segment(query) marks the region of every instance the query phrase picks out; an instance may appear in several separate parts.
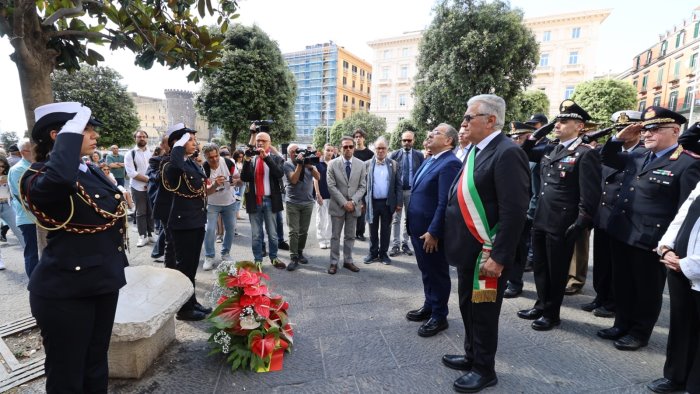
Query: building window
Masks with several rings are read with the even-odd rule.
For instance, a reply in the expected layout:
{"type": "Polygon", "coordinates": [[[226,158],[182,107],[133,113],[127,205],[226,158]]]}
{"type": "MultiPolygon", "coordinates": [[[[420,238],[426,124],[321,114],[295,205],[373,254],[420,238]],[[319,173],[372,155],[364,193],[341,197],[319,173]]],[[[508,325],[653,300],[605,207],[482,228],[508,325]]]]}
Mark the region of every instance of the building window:
{"type": "Polygon", "coordinates": [[[548,66],[549,56],[549,54],[545,53],[540,55],[539,65],[540,67],[544,67],[548,66]]]}
{"type": "Polygon", "coordinates": [[[364,108],[365,103],[364,100],[359,100],[359,106],[362,108],[364,108]]]}
{"type": "Polygon", "coordinates": [[[669,98],[669,102],[668,106],[671,111],[675,111],[677,106],[678,97],[678,93],[677,91],[673,91],[672,93],[671,91],[669,98]]]}
{"type": "Polygon", "coordinates": [[[636,56],[638,57],[635,57],[635,70],[639,69],[640,63],[640,56],[636,56]]]}
{"type": "Polygon", "coordinates": [[[684,41],[685,31],[683,30],[679,32],[676,38],[676,41],[675,48],[679,48],[683,43],[684,41]]]}
{"type": "Polygon", "coordinates": [[[381,95],[380,98],[380,108],[384,109],[388,108],[388,96],[386,95],[381,95]]]}
{"type": "Polygon", "coordinates": [[[363,77],[365,76],[365,71],[366,70],[362,69],[360,71],[360,76],[363,77]]]}
{"type": "Polygon", "coordinates": [[[638,86],[638,81],[636,80],[633,81],[633,85],[635,88],[635,90],[638,86]]]}
{"type": "Polygon", "coordinates": [[[694,27],[694,31],[693,38],[697,38],[700,34],[700,22],[696,22],[694,27]]]}
{"type": "Polygon", "coordinates": [[[691,72],[694,71],[694,67],[695,68],[697,63],[698,53],[694,53],[690,58],[689,63],[689,67],[691,68],[691,72]]]}
{"type": "Polygon", "coordinates": [[[645,110],[646,102],[645,100],[639,102],[638,109],[639,112],[643,112],[645,110]]]}
{"type": "Polygon", "coordinates": [[[408,78],[408,65],[402,65],[400,69],[400,77],[403,78],[408,78]]]}
{"type": "Polygon", "coordinates": [[[360,91],[361,93],[364,89],[364,88],[363,84],[360,84],[360,91]]]}
{"type": "Polygon", "coordinates": [[[665,56],[667,52],[668,42],[665,40],[664,40],[661,45],[660,53],[659,56],[660,58],[665,56]]]}
{"type": "Polygon", "coordinates": [[[371,73],[367,73],[367,77],[369,81],[370,79],[370,82],[372,78],[372,74],[371,73]]]}
{"type": "Polygon", "coordinates": [[[347,95],[343,95],[343,102],[347,103],[348,101],[348,97],[347,95]]]}
{"type": "Polygon", "coordinates": [[[383,67],[382,70],[382,79],[388,79],[389,77],[389,67],[383,67]]]}
{"type": "Polygon", "coordinates": [[[642,81],[642,91],[646,91],[647,89],[648,79],[648,75],[644,75],[642,81]]]}
{"type": "Polygon", "coordinates": [[[685,98],[684,99],[683,108],[687,109],[688,108],[692,105],[693,101],[693,88],[689,86],[686,90],[685,98]]]}
{"type": "Polygon", "coordinates": [[[352,97],[351,100],[351,104],[354,105],[355,105],[355,97],[352,97]]]}
{"type": "Polygon", "coordinates": [[[571,39],[576,39],[580,37],[581,28],[580,27],[576,27],[572,29],[571,39]]]}
{"type": "Polygon", "coordinates": [[[661,98],[660,96],[655,96],[652,103],[653,106],[660,106],[661,98]]]}
{"type": "Polygon", "coordinates": [[[542,41],[545,42],[549,42],[551,39],[551,31],[544,31],[543,34],[542,41]]]}
{"type": "Polygon", "coordinates": [[[370,93],[370,87],[368,84],[367,91],[368,96],[370,93]]]}
{"type": "Polygon", "coordinates": [[[355,74],[356,74],[358,70],[357,66],[353,65],[352,68],[352,73],[355,74]]]}
{"type": "Polygon", "coordinates": [[[343,76],[342,81],[343,86],[346,86],[347,84],[347,79],[348,78],[344,77],[343,76]]]}
{"type": "Polygon", "coordinates": [[[408,57],[409,55],[409,48],[405,47],[407,48],[402,48],[402,56],[404,57],[408,57]]]}
{"type": "Polygon", "coordinates": [[[389,59],[390,57],[390,50],[384,50],[383,54],[383,58],[385,59],[389,59]]]}
{"type": "Polygon", "coordinates": [[[567,86],[565,90],[564,99],[570,99],[574,92],[574,86],[567,86]]]}
{"type": "Polygon", "coordinates": [[[649,64],[651,62],[652,58],[652,52],[653,51],[649,50],[647,52],[646,63],[644,64],[649,64]]]}
{"type": "Polygon", "coordinates": [[[347,61],[343,61],[343,67],[344,69],[348,69],[349,67],[349,63],[347,61]]]}
{"type": "Polygon", "coordinates": [[[404,94],[400,94],[398,99],[399,103],[399,107],[405,107],[406,105],[406,95],[404,94]]]}
{"type": "Polygon", "coordinates": [[[661,86],[663,81],[663,68],[659,68],[658,70],[657,77],[656,86],[661,86]]]}
{"type": "Polygon", "coordinates": [[[578,52],[576,51],[574,51],[569,53],[569,63],[567,64],[573,65],[578,64],[578,52]]]}
{"type": "Polygon", "coordinates": [[[681,61],[679,60],[677,60],[674,65],[674,71],[673,73],[674,79],[678,79],[680,75],[680,71],[681,61]]]}
{"type": "Polygon", "coordinates": [[[355,89],[356,84],[354,80],[352,82],[352,89],[355,89]]]}

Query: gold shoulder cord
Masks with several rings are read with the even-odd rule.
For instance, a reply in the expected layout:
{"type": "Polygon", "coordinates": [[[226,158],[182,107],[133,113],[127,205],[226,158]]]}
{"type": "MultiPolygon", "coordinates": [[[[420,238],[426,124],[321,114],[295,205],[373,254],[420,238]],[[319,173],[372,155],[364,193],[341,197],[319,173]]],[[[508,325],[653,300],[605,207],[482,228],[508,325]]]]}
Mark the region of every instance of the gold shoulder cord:
{"type": "Polygon", "coordinates": [[[178,179],[178,185],[173,189],[165,177],[165,167],[171,163],[167,162],[162,164],[161,171],[161,182],[164,188],[168,191],[174,194],[184,198],[192,199],[200,197],[206,196],[205,185],[203,184],[201,188],[195,189],[189,182],[186,177],[185,173],[181,174],[178,179]],[[193,194],[188,194],[180,192],[179,189],[182,184],[183,179],[187,188],[193,194]]]}

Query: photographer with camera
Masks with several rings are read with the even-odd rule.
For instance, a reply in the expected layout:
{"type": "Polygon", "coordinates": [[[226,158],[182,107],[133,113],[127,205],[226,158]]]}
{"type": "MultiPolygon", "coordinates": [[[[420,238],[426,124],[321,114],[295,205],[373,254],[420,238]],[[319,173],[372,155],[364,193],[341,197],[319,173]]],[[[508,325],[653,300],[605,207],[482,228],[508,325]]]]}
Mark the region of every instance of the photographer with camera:
{"type": "Polygon", "coordinates": [[[296,144],[290,144],[287,150],[289,159],[284,164],[283,168],[285,176],[284,181],[287,222],[289,230],[290,255],[291,261],[287,267],[287,271],[294,271],[300,264],[307,264],[308,260],[303,254],[314,205],[313,188],[313,180],[320,180],[320,174],[315,165],[319,161],[313,150],[300,150],[296,144]]]}
{"type": "Polygon", "coordinates": [[[250,146],[244,153],[244,162],[240,180],[248,182],[249,187],[246,193],[246,210],[249,216],[252,234],[252,248],[256,264],[262,265],[264,239],[263,232],[263,221],[268,232],[269,256],[272,264],[275,268],[283,269],[287,266],[277,258],[278,246],[276,223],[276,213],[283,210],[283,205],[281,189],[281,179],[284,175],[283,169],[284,159],[271,151],[271,140],[269,134],[265,131],[265,126],[254,123],[250,126],[251,142],[255,141],[255,147],[250,146]]]}

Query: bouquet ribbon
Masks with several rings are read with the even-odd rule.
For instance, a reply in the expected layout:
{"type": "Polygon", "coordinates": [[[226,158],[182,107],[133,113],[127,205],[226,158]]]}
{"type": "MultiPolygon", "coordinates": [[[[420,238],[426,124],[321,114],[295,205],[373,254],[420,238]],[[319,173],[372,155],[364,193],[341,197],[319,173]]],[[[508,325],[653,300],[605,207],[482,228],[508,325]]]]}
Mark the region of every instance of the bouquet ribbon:
{"type": "Polygon", "coordinates": [[[472,303],[495,302],[497,297],[497,288],[498,278],[480,275],[481,269],[489,259],[498,227],[498,223],[492,229],[488,222],[484,207],[474,182],[474,165],[476,149],[472,148],[469,152],[465,166],[458,183],[457,197],[461,214],[469,231],[476,240],[482,244],[482,249],[477,258],[474,271],[472,299],[472,303]]]}

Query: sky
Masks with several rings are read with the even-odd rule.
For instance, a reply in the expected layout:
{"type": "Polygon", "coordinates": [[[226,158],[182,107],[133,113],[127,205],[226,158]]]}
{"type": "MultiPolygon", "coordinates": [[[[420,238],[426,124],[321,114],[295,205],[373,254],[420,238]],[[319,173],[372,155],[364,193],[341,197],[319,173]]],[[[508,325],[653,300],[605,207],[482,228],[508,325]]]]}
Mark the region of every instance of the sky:
{"type": "MultiPolygon", "coordinates": [[[[239,22],[248,25],[255,23],[277,41],[283,53],[301,50],[306,46],[331,40],[371,63],[374,57],[367,42],[425,28],[430,24],[435,0],[356,0],[343,2],[326,0],[239,0],[239,22]]],[[[584,2],[541,0],[511,0],[511,5],[524,11],[526,18],[587,10],[612,9],[611,15],[601,24],[598,54],[598,73],[620,73],[631,66],[633,57],[658,41],[658,36],[686,19],[690,19],[694,9],[700,5],[689,0],[677,0],[665,1],[662,7],[646,7],[638,0],[588,0],[584,2]]],[[[189,70],[170,70],[157,64],[150,70],[143,70],[133,64],[133,55],[125,50],[110,52],[108,48],[95,47],[107,60],[101,64],[116,69],[123,77],[123,83],[129,90],[144,96],[164,98],[163,90],[171,88],[197,91],[199,86],[185,81],[189,70]]],[[[14,51],[5,37],[0,40],[0,131],[14,131],[22,134],[26,127],[16,66],[8,57],[14,51]]]]}

